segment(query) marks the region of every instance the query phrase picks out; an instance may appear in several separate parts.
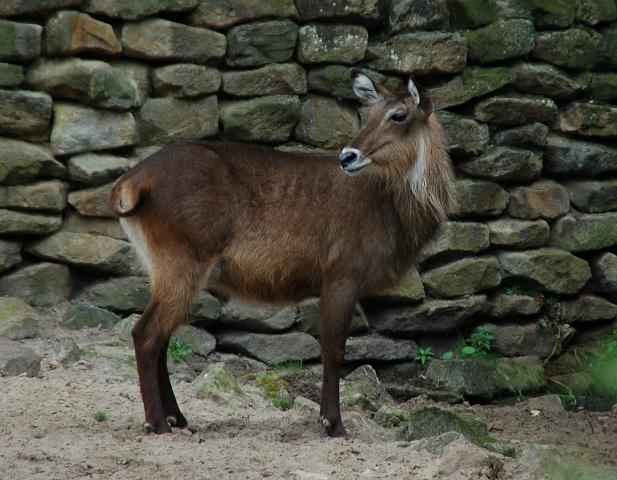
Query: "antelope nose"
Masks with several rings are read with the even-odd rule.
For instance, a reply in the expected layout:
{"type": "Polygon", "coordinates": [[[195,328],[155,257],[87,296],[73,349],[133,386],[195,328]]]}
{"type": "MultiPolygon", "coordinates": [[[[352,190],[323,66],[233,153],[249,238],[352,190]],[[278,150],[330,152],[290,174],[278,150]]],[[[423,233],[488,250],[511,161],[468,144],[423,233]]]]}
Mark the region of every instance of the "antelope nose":
{"type": "Polygon", "coordinates": [[[357,160],[358,157],[356,152],[352,150],[345,150],[340,153],[339,158],[342,167],[345,168],[357,160]]]}

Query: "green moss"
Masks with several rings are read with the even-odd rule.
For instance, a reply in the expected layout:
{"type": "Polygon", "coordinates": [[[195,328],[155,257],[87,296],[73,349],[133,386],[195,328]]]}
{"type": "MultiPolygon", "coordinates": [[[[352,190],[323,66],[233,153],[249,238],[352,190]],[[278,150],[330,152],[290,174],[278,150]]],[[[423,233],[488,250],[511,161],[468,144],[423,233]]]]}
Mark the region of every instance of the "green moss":
{"type": "Polygon", "coordinates": [[[614,0],[576,0],[576,15],[577,19],[589,24],[594,25],[600,22],[614,20],[617,16],[617,5],[614,0]]]}
{"type": "Polygon", "coordinates": [[[400,427],[408,418],[408,413],[398,408],[384,405],[375,413],[373,420],[380,425],[386,428],[400,427]]]}
{"type": "Polygon", "coordinates": [[[63,365],[68,365],[78,361],[84,356],[85,352],[75,343],[74,343],[69,351],[66,356],[62,360],[63,365]]]}
{"type": "Polygon", "coordinates": [[[541,458],[540,463],[540,469],[543,474],[542,478],[549,480],[615,480],[616,476],[615,469],[603,464],[602,461],[589,452],[581,450],[577,451],[552,448],[540,450],[539,454],[541,458]]]}
{"type": "Polygon", "coordinates": [[[273,406],[282,410],[286,410],[292,407],[293,403],[289,391],[289,385],[277,375],[262,375],[256,379],[256,386],[260,388],[264,396],[272,401],[273,406]]]}
{"type": "Polygon", "coordinates": [[[216,364],[206,367],[193,383],[196,389],[197,396],[200,398],[208,398],[218,403],[228,405],[236,405],[244,401],[248,400],[248,396],[240,386],[234,376],[227,370],[223,364],[216,364]]]}
{"type": "Polygon", "coordinates": [[[112,360],[117,367],[118,371],[125,377],[133,379],[137,378],[137,374],[135,354],[133,349],[128,347],[119,346],[111,344],[95,344],[90,346],[86,347],[85,354],[87,356],[103,357],[112,360]]]}
{"type": "Polygon", "coordinates": [[[530,52],[534,47],[534,29],[533,25],[530,21],[523,19],[510,19],[512,20],[498,21],[480,29],[467,32],[468,48],[468,59],[482,63],[488,63],[516,57],[522,56],[530,52]]]}
{"type": "Polygon", "coordinates": [[[461,436],[458,432],[451,431],[438,436],[421,439],[417,441],[412,448],[416,451],[425,451],[435,455],[443,455],[445,448],[451,443],[461,438],[461,436]]]}
{"type": "Polygon", "coordinates": [[[613,26],[602,31],[602,40],[600,48],[600,53],[598,63],[602,65],[605,68],[617,68],[617,26],[613,25],[613,26]]]}
{"type": "Polygon", "coordinates": [[[511,69],[503,67],[488,68],[480,67],[468,67],[463,73],[452,80],[439,87],[430,90],[430,94],[438,108],[445,108],[466,103],[473,98],[478,97],[499,89],[506,85],[515,81],[516,77],[514,73],[511,69]]]}
{"type": "Polygon", "coordinates": [[[534,20],[535,25],[539,27],[565,27],[570,25],[574,22],[575,16],[575,2],[571,0],[529,0],[530,5],[533,12],[534,20]]]}
{"type": "Polygon", "coordinates": [[[496,20],[496,2],[493,0],[448,0],[448,6],[450,13],[450,22],[454,28],[472,28],[481,26],[492,22],[496,20]]]}
{"type": "MultiPolygon", "coordinates": [[[[587,93],[592,98],[609,102],[617,100],[617,74],[613,73],[595,73],[594,71],[592,78],[590,87],[587,93]]],[[[617,48],[616,44],[615,48],[617,48]]]]}
{"type": "Polygon", "coordinates": [[[0,58],[9,58],[14,57],[17,52],[16,38],[17,34],[17,24],[9,21],[4,20],[0,20],[0,58]]]}
{"type": "Polygon", "coordinates": [[[7,63],[0,63],[0,87],[13,86],[18,86],[23,82],[24,78],[23,67],[20,65],[15,65],[7,63]]]}
{"type": "Polygon", "coordinates": [[[465,436],[468,440],[477,445],[482,446],[488,441],[488,426],[485,420],[475,413],[444,409],[436,406],[422,406],[412,409],[409,413],[408,422],[403,428],[402,433],[404,440],[411,441],[427,437],[434,437],[449,432],[457,432],[465,436]]]}
{"type": "Polygon", "coordinates": [[[498,377],[498,385],[501,390],[510,392],[517,395],[519,392],[538,391],[545,387],[547,382],[542,363],[533,358],[502,358],[496,359],[494,364],[498,377]]]}
{"type": "Polygon", "coordinates": [[[536,39],[536,48],[534,51],[534,55],[541,60],[554,64],[574,69],[590,69],[595,65],[599,50],[601,40],[601,36],[597,33],[586,29],[578,28],[574,28],[564,31],[548,32],[539,34],[536,39]]]}
{"type": "Polygon", "coordinates": [[[283,362],[277,364],[272,367],[272,371],[277,372],[284,372],[289,373],[300,372],[302,369],[302,361],[298,360],[291,360],[283,362]]]}

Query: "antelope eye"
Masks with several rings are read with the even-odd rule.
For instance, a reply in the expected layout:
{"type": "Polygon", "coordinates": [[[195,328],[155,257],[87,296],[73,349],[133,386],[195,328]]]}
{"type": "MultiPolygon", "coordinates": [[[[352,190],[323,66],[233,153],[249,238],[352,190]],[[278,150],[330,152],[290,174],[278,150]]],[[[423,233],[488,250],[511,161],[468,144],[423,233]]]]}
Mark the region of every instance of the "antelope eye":
{"type": "Polygon", "coordinates": [[[389,118],[396,123],[400,123],[404,122],[407,117],[407,114],[405,113],[395,113],[389,118]]]}

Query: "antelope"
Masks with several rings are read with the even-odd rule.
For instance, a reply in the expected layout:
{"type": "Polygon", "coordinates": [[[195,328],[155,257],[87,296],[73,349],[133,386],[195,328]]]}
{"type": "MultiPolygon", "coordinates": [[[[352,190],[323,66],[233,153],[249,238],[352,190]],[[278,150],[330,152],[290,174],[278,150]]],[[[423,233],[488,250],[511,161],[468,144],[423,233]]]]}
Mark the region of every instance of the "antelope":
{"type": "Polygon", "coordinates": [[[395,286],[409,269],[423,245],[434,235],[453,207],[453,185],[451,164],[445,146],[444,135],[429,97],[409,79],[404,94],[396,95],[358,71],[352,70],[353,92],[368,109],[367,121],[339,155],[289,153],[244,143],[198,141],[167,146],[140,163],[116,180],[111,197],[112,208],[149,274],[152,298],[132,331],[147,432],[158,434],[171,432],[171,427],[187,428],[187,421],[178,407],[166,367],[166,353],[172,332],[184,321],[199,290],[206,288],[230,296],[270,303],[295,302],[310,296],[320,296],[320,341],[323,376],[319,421],[331,437],[346,435],[339,407],[339,379],[351,317],[357,301],[369,293],[395,286]]]}

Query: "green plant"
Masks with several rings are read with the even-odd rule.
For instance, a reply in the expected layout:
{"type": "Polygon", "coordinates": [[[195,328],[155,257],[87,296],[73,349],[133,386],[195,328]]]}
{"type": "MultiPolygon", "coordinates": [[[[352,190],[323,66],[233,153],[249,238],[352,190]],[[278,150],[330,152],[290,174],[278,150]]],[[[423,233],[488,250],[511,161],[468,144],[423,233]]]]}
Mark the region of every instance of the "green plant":
{"type": "Polygon", "coordinates": [[[177,341],[173,341],[170,345],[169,350],[172,360],[177,363],[184,361],[188,356],[188,355],[192,353],[192,349],[187,345],[182,344],[177,341]]]}
{"type": "Polygon", "coordinates": [[[518,284],[514,284],[504,288],[503,292],[507,295],[518,295],[522,293],[523,292],[523,288],[519,285],[518,284]]]}
{"type": "Polygon", "coordinates": [[[282,398],[280,399],[273,399],[272,401],[272,405],[276,408],[280,409],[281,410],[289,410],[293,405],[291,399],[287,398],[282,398]]]}
{"type": "Polygon", "coordinates": [[[287,371],[296,372],[300,371],[302,368],[302,360],[290,360],[282,362],[276,364],[272,367],[272,371],[275,372],[287,371]]]}
{"type": "Polygon", "coordinates": [[[617,403],[617,375],[614,373],[617,372],[617,330],[614,330],[612,335],[601,343],[595,354],[590,357],[587,370],[593,381],[592,391],[594,395],[611,403],[617,403]]]}
{"type": "Polygon", "coordinates": [[[442,360],[447,361],[449,361],[453,359],[455,355],[453,351],[447,351],[449,352],[445,352],[442,356],[442,360]]]}
{"type": "Polygon", "coordinates": [[[469,336],[466,342],[468,346],[463,348],[463,350],[467,349],[468,355],[486,356],[491,350],[492,346],[492,341],[496,338],[492,334],[490,326],[484,326],[479,328],[469,336]],[[474,351],[471,353],[471,347],[474,351]]]}
{"type": "Polygon", "coordinates": [[[97,422],[103,422],[108,420],[108,417],[106,413],[101,411],[98,411],[94,413],[94,417],[97,422]]]}
{"type": "Polygon", "coordinates": [[[434,351],[433,353],[431,347],[427,347],[425,348],[420,348],[418,354],[415,358],[416,361],[423,365],[427,363],[433,359],[434,357],[434,351]]]}
{"type": "Polygon", "coordinates": [[[476,348],[475,348],[471,346],[463,346],[460,353],[461,358],[473,358],[479,355],[477,351],[476,348]]]}
{"type": "Polygon", "coordinates": [[[548,327],[548,322],[546,318],[544,317],[542,317],[537,320],[537,326],[539,329],[543,329],[548,327]]]}

